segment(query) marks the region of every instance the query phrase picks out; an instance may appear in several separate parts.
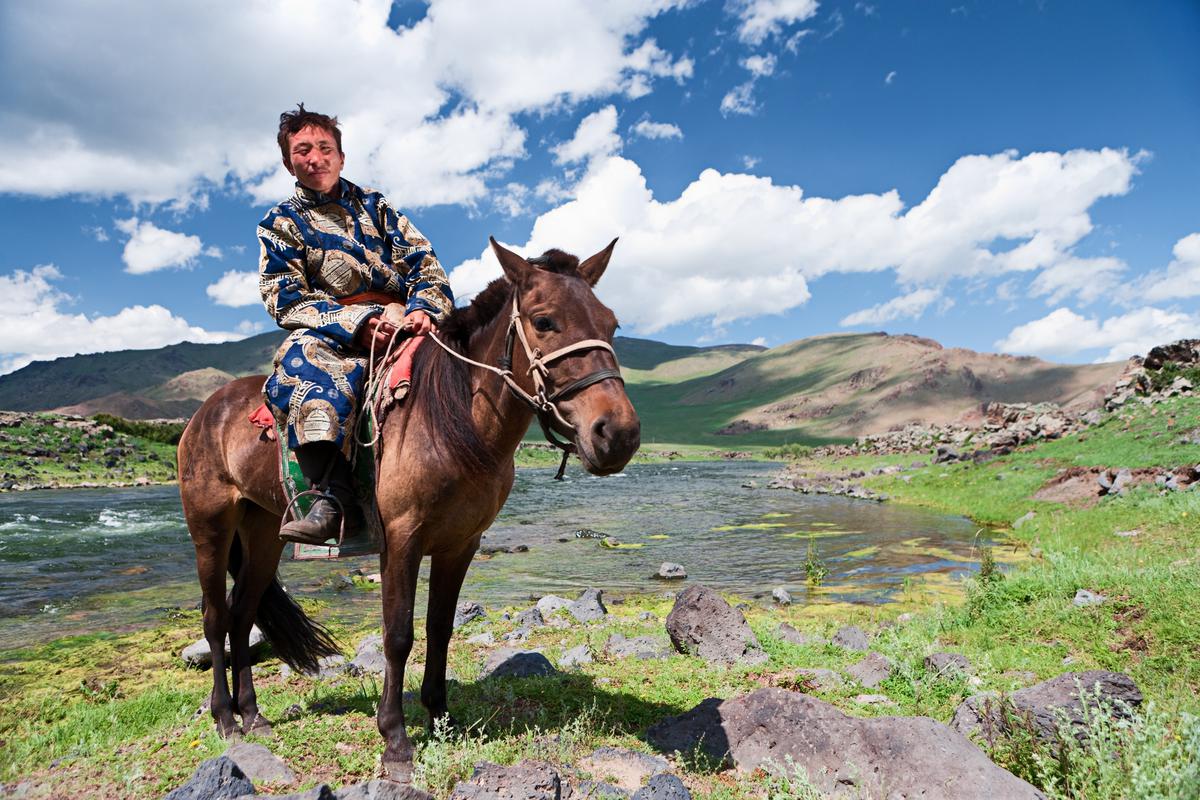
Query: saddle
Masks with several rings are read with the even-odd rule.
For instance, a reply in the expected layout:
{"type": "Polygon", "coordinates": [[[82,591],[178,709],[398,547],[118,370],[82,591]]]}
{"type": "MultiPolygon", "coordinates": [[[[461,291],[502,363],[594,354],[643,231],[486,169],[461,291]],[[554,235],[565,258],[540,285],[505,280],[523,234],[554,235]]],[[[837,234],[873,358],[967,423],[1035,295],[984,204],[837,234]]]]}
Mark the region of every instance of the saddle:
{"type": "MultiPolygon", "coordinates": [[[[379,409],[402,401],[410,389],[413,357],[425,337],[419,336],[404,341],[379,369],[379,380],[368,382],[350,456],[354,480],[354,492],[360,514],[353,509],[343,509],[343,534],[337,545],[325,546],[293,543],[292,556],[294,560],[331,559],[380,553],[384,533],[375,495],[378,448],[376,427],[379,409]]],[[[303,474],[295,454],[288,444],[287,419],[277,420],[267,404],[263,402],[249,417],[249,423],[263,430],[261,440],[276,443],[280,479],[286,501],[285,519],[306,515],[319,494],[303,474]]]]}

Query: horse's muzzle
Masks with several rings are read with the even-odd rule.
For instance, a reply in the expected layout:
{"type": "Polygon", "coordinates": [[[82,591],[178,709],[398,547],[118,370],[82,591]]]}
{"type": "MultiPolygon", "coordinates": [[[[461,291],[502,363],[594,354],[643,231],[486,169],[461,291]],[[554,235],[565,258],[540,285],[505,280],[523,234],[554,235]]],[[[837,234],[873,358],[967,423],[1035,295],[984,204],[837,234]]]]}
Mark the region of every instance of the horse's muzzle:
{"type": "Polygon", "coordinates": [[[577,429],[576,444],[581,462],[587,471],[596,475],[608,475],[621,471],[640,447],[640,422],[636,413],[626,399],[624,403],[610,408],[590,419],[582,430],[577,429]]]}

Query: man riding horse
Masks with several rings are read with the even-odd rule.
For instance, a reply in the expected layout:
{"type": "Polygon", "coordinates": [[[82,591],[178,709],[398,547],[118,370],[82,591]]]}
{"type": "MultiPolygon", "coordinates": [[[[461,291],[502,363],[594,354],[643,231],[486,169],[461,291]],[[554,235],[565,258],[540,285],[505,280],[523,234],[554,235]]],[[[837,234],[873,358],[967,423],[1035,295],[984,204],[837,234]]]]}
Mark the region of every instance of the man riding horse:
{"type": "Polygon", "coordinates": [[[261,247],[259,288],[267,308],[282,328],[293,331],[276,353],[273,372],[263,388],[277,418],[287,420],[288,442],[306,479],[323,493],[304,518],[285,523],[279,533],[284,540],[319,545],[338,535],[343,513],[355,508],[350,458],[355,426],[371,350],[381,354],[399,329],[417,335],[434,330],[455,305],[448,279],[428,240],[378,192],[341,179],[344,158],[337,118],[309,111],[302,105],[281,115],[278,136],[284,166],[296,179],[295,194],[268,212],[257,228],[261,247]]]}

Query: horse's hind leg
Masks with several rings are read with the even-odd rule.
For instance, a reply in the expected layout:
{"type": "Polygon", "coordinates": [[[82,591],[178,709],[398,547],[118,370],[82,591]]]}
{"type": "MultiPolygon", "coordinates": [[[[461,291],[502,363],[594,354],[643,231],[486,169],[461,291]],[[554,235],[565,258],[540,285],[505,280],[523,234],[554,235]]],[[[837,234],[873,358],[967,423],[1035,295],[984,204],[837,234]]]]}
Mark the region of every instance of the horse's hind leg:
{"type": "MultiPolygon", "coordinates": [[[[428,610],[426,623],[427,637],[427,649],[425,669],[421,692],[421,700],[429,715],[429,724],[431,731],[437,721],[448,714],[446,683],[446,673],[449,645],[453,630],[453,619],[461,587],[476,548],[476,542],[462,552],[451,555],[440,554],[433,557],[431,566],[428,610]]],[[[449,723],[454,724],[451,717],[449,723]]]]}
{"type": "Polygon", "coordinates": [[[252,662],[249,645],[249,635],[256,618],[263,594],[274,578],[284,544],[278,537],[280,518],[256,506],[249,506],[238,528],[241,557],[232,594],[231,615],[231,670],[233,678],[233,694],[237,710],[242,718],[243,732],[267,736],[272,734],[270,722],[259,713],[252,675],[252,662]]]}
{"type": "Polygon", "coordinates": [[[234,717],[234,708],[225,669],[225,638],[230,629],[231,615],[226,596],[226,577],[228,568],[230,548],[240,512],[236,503],[231,502],[201,515],[184,504],[196,553],[197,568],[204,604],[203,620],[205,637],[212,653],[213,688],[210,698],[210,710],[220,735],[226,738],[239,732],[234,717]]]}

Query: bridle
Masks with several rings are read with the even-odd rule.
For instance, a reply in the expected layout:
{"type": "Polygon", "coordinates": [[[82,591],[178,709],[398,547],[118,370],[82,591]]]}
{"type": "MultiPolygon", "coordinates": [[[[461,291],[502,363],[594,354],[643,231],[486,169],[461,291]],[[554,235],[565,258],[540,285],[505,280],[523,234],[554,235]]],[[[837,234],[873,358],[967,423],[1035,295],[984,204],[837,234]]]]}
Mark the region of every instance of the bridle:
{"type": "Polygon", "coordinates": [[[523,329],[517,295],[515,287],[505,340],[505,349],[497,367],[473,360],[452,349],[433,333],[426,334],[444,350],[455,358],[498,375],[506,384],[513,396],[530,408],[536,415],[545,437],[550,444],[563,451],[562,460],[554,480],[562,480],[569,456],[578,451],[575,443],[557,438],[555,434],[573,438],[577,430],[563,416],[556,403],[594,384],[610,379],[624,382],[619,369],[607,368],[594,371],[552,392],[548,391],[546,380],[550,377],[550,365],[570,354],[598,349],[608,351],[616,358],[614,349],[608,342],[597,339],[585,339],[544,354],[539,348],[531,347],[523,329]],[[527,371],[533,382],[535,392],[531,395],[517,381],[512,370],[513,353],[519,340],[530,366],[527,371]]]}

